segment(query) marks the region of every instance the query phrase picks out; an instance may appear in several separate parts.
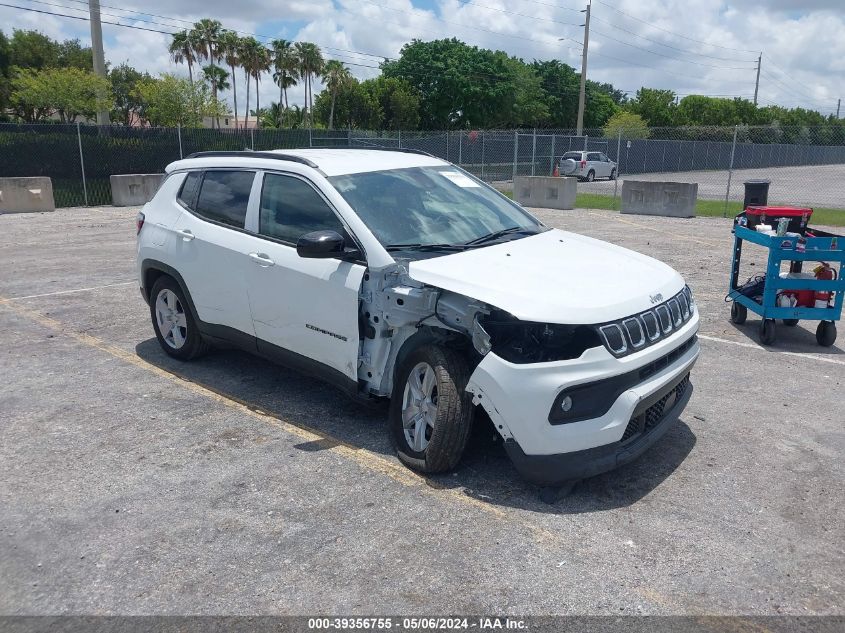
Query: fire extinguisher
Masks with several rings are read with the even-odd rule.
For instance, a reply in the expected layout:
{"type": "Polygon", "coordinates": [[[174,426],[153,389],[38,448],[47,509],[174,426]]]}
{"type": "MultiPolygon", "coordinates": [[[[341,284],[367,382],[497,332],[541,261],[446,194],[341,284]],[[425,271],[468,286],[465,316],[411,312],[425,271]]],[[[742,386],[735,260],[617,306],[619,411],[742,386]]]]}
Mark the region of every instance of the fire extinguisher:
{"type": "MultiPolygon", "coordinates": [[[[836,280],[836,272],[827,262],[823,262],[814,269],[815,278],[818,280],[836,280]]],[[[815,308],[827,308],[832,294],[830,291],[817,291],[814,293],[815,299],[815,308]]]]}

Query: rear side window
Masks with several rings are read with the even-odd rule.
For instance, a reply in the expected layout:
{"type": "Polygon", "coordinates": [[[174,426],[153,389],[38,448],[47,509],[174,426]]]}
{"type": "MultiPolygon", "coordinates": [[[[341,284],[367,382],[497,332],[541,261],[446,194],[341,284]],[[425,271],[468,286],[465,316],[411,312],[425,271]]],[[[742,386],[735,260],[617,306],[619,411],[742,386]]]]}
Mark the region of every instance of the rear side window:
{"type": "Polygon", "coordinates": [[[273,174],[265,174],[264,178],[259,217],[259,234],[295,244],[301,236],[312,231],[325,230],[332,230],[344,236],[348,236],[341,222],[321,196],[307,183],[295,177],[273,174]]]}
{"type": "Polygon", "coordinates": [[[244,228],[245,219],[251,190],[256,172],[240,171],[221,171],[205,171],[200,188],[195,209],[196,213],[204,218],[218,222],[238,228],[244,228]]]}
{"type": "Polygon", "coordinates": [[[587,156],[587,160],[592,161],[601,161],[601,155],[597,153],[589,153],[587,156]]]}
{"type": "Polygon", "coordinates": [[[195,208],[196,198],[198,192],[202,174],[201,172],[189,172],[183,183],[177,199],[185,206],[192,210],[195,208]]]}

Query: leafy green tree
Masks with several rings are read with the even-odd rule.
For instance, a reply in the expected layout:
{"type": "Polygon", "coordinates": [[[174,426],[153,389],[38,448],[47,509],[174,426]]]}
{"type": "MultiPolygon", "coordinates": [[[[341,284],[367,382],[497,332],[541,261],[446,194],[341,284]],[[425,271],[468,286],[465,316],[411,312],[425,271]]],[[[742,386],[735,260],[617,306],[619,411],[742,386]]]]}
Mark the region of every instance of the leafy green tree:
{"type": "Polygon", "coordinates": [[[575,127],[578,107],[578,95],[580,88],[579,78],[572,67],[557,60],[550,61],[533,61],[532,67],[539,77],[544,94],[543,98],[549,111],[549,115],[544,124],[554,127],[575,127]]]}
{"type": "Polygon", "coordinates": [[[361,82],[361,89],[367,92],[372,98],[366,101],[378,103],[380,111],[380,120],[377,127],[386,127],[390,129],[409,130],[417,129],[419,122],[420,97],[414,88],[403,79],[393,78],[381,76],[361,82]]]}
{"type": "Polygon", "coordinates": [[[41,120],[54,113],[58,114],[62,122],[75,122],[80,115],[90,120],[101,107],[110,108],[112,98],[109,81],[91,72],[72,67],[70,68],[50,68],[38,71],[26,70],[18,70],[12,84],[13,91],[11,99],[19,114],[25,121],[36,121],[41,120]]]}
{"type": "Polygon", "coordinates": [[[637,91],[635,99],[628,103],[627,107],[629,111],[639,115],[652,127],[667,127],[675,124],[675,104],[676,94],[670,90],[662,90],[643,88],[637,91]]]}
{"type": "Polygon", "coordinates": [[[132,123],[133,118],[144,119],[143,104],[137,92],[137,84],[142,80],[152,79],[149,74],[140,72],[126,63],[109,70],[109,79],[114,100],[114,107],[110,118],[114,121],[119,121],[128,126],[132,123]]]}
{"type": "Polygon", "coordinates": [[[0,119],[4,119],[8,103],[10,91],[10,45],[7,36],[0,30],[0,119]]]}
{"type": "MultiPolygon", "coordinates": [[[[269,69],[270,65],[270,51],[254,37],[247,37],[242,40],[241,57],[241,64],[245,72],[247,83],[247,112],[249,112],[249,81],[251,77],[255,82],[256,100],[256,111],[260,111],[260,102],[259,83],[261,75],[269,69]]],[[[260,126],[260,119],[256,119],[256,124],[260,126]]],[[[246,128],[246,119],[243,127],[246,128]]]]}
{"type": "Polygon", "coordinates": [[[225,104],[213,98],[209,85],[204,81],[194,81],[193,86],[188,79],[169,74],[164,74],[157,78],[143,79],[137,83],[137,92],[142,102],[146,119],[154,126],[174,127],[178,125],[185,127],[201,127],[204,116],[216,117],[225,112],[225,104]]]}
{"type": "Polygon", "coordinates": [[[93,71],[93,52],[91,46],[82,46],[79,39],[68,39],[58,44],[58,54],[57,65],[60,67],[71,67],[89,71],[93,71]]]}
{"type": "Polygon", "coordinates": [[[420,112],[421,126],[425,128],[474,127],[491,127],[500,125],[531,124],[542,117],[547,107],[538,105],[537,100],[542,98],[541,83],[525,70],[525,63],[500,51],[493,51],[468,45],[454,38],[425,42],[414,40],[402,48],[399,59],[381,64],[385,77],[403,79],[414,88],[420,96],[420,112]]]}
{"type": "Polygon", "coordinates": [[[604,133],[606,137],[612,138],[616,138],[621,130],[623,136],[627,139],[644,139],[649,137],[650,133],[646,123],[639,115],[623,110],[619,110],[604,125],[604,133]]]}
{"type": "MultiPolygon", "coordinates": [[[[380,105],[371,88],[352,78],[341,86],[336,95],[334,116],[338,126],[344,128],[377,129],[382,125],[383,115],[380,105]]],[[[327,125],[331,110],[332,97],[328,90],[324,90],[317,95],[314,103],[313,114],[317,122],[322,125],[327,125]]]]}
{"type": "Polygon", "coordinates": [[[59,54],[59,47],[57,43],[47,36],[32,30],[19,30],[15,29],[10,42],[10,65],[30,69],[38,69],[49,68],[58,66],[59,54]]]}
{"type": "Polygon", "coordinates": [[[617,112],[619,108],[613,100],[611,96],[604,91],[597,89],[588,82],[585,89],[585,101],[584,124],[585,128],[597,128],[601,127],[617,112]]]}

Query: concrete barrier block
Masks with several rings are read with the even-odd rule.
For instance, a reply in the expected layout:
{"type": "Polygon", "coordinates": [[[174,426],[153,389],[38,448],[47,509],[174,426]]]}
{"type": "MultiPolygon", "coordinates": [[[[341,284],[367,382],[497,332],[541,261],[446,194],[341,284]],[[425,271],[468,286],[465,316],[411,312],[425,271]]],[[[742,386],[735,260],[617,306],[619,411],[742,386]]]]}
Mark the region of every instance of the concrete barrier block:
{"type": "Polygon", "coordinates": [[[0,213],[31,212],[43,212],[56,210],[51,179],[47,177],[20,177],[18,178],[0,178],[0,213]]]}
{"type": "Polygon", "coordinates": [[[577,179],[570,177],[532,176],[517,176],[514,183],[514,199],[520,204],[531,207],[542,208],[548,208],[564,210],[574,209],[577,190],[577,179]]]}
{"type": "Polygon", "coordinates": [[[622,194],[621,213],[626,214],[636,214],[688,218],[695,217],[698,183],[687,183],[652,181],[638,181],[625,179],[622,185],[622,194]]]}
{"type": "Polygon", "coordinates": [[[124,174],[110,176],[110,181],[112,196],[112,205],[117,206],[140,206],[152,199],[164,178],[164,174],[124,174]]]}

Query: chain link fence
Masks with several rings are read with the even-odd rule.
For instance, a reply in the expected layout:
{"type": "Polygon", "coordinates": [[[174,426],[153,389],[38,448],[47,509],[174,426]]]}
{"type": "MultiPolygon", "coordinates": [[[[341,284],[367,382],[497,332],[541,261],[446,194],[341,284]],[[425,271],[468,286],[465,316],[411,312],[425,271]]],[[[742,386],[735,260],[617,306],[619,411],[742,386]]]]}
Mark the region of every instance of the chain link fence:
{"type": "MultiPolygon", "coordinates": [[[[504,191],[510,190],[515,176],[553,174],[556,162],[569,151],[584,151],[603,154],[614,163],[618,179],[659,180],[699,183],[699,200],[713,206],[721,200],[727,213],[738,209],[743,197],[742,181],[755,178],[771,179],[770,203],[802,204],[845,210],[845,125],[816,128],[731,127],[659,128],[617,131],[608,135],[602,130],[585,130],[581,136],[570,130],[392,131],[291,129],[225,130],[44,124],[1,124],[0,129],[0,177],[43,176],[52,177],[57,206],[105,205],[111,203],[110,174],[161,173],[169,163],[197,151],[222,150],[262,150],[313,147],[377,147],[417,149],[455,163],[504,191]]],[[[617,207],[619,180],[579,182],[579,206],[617,207]]]]}

